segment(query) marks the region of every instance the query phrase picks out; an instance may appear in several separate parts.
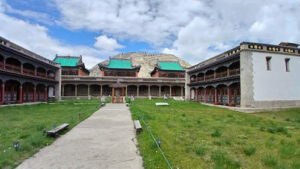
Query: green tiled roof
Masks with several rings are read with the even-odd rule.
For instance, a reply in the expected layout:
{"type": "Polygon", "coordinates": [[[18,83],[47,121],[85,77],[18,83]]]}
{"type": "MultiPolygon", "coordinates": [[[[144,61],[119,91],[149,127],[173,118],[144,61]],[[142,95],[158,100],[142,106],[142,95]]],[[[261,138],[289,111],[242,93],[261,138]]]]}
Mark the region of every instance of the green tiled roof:
{"type": "Polygon", "coordinates": [[[108,68],[117,69],[133,69],[132,65],[131,64],[130,60],[117,60],[111,59],[109,63],[108,68]]]}
{"type": "Polygon", "coordinates": [[[79,60],[79,58],[57,58],[53,61],[60,64],[62,65],[60,66],[67,66],[72,67],[76,66],[79,60]]]}
{"type": "Polygon", "coordinates": [[[160,69],[165,70],[173,70],[180,71],[184,71],[184,70],[180,65],[178,62],[172,62],[160,61],[158,62],[160,69]]]}

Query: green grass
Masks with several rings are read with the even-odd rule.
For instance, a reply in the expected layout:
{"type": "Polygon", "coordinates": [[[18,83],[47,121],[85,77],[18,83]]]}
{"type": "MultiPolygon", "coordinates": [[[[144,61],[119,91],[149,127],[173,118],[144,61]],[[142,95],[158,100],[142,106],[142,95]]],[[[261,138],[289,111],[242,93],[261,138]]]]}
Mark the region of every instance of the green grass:
{"type": "MultiPolygon", "coordinates": [[[[156,138],[161,137],[161,147],[174,168],[187,169],[204,169],[208,168],[225,169],[233,169],[237,168],[250,169],[280,168],[291,169],[299,169],[300,163],[300,109],[294,109],[276,112],[267,112],[252,114],[241,113],[225,109],[207,106],[197,103],[168,100],[169,106],[155,106],[155,102],[166,102],[158,99],[149,100],[147,99],[136,99],[130,106],[133,119],[143,118],[150,126],[153,133],[156,138]]],[[[161,168],[165,169],[168,168],[162,156],[157,148],[143,123],[143,132],[137,135],[138,141],[138,147],[143,157],[143,164],[146,169],[161,168]]]]}
{"type": "Polygon", "coordinates": [[[100,100],[88,100],[80,99],[78,100],[67,100],[51,104],[44,104],[20,106],[6,107],[0,108],[0,168],[14,168],[24,160],[31,156],[43,147],[51,144],[56,139],[47,137],[43,133],[44,130],[48,130],[63,123],[69,123],[71,128],[88,117],[100,107],[100,100]],[[20,147],[17,152],[13,147],[13,141],[19,141],[20,147]],[[79,117],[79,113],[82,115],[79,117]]]}

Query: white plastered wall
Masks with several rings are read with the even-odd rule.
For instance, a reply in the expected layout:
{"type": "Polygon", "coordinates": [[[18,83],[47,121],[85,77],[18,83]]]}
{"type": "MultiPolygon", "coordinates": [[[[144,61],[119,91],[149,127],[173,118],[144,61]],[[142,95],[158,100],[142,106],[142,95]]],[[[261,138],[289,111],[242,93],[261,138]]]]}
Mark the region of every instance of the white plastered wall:
{"type": "Polygon", "coordinates": [[[287,55],[270,53],[266,53],[252,52],[253,78],[253,85],[254,101],[265,101],[300,100],[300,57],[298,56],[287,55]],[[266,67],[266,57],[271,57],[271,69],[269,72],[266,67]],[[286,72],[285,59],[288,58],[291,60],[289,62],[290,72],[286,72]]]}

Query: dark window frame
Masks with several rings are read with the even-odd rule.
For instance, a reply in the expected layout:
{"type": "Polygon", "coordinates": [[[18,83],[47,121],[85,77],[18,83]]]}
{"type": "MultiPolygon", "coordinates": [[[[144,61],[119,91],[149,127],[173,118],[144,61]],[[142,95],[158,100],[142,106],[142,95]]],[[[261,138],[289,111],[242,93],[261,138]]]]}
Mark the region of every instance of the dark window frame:
{"type": "Polygon", "coordinates": [[[267,71],[271,71],[271,61],[272,57],[268,56],[266,58],[266,67],[267,71]]]}
{"type": "Polygon", "coordinates": [[[285,58],[285,66],[286,72],[290,72],[290,58],[285,58]]]}

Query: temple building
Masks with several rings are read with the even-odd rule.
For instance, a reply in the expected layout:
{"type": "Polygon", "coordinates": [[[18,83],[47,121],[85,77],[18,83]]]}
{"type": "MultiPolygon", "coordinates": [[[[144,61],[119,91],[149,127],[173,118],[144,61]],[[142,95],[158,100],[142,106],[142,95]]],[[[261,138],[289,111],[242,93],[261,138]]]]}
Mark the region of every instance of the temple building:
{"type": "Polygon", "coordinates": [[[152,72],[151,73],[151,77],[157,77],[174,78],[184,78],[185,76],[185,69],[182,68],[178,62],[177,62],[159,61],[152,72]]]}
{"type": "Polygon", "coordinates": [[[123,102],[125,97],[133,96],[136,97],[149,97],[156,98],[166,96],[172,97],[175,96],[184,96],[184,90],[185,80],[184,76],[185,68],[189,66],[186,62],[172,55],[158,54],[132,53],[118,55],[98,64],[92,68],[89,76],[67,75],[62,75],[62,97],[65,98],[91,97],[112,96],[113,102],[123,102]],[[162,76],[155,77],[151,75],[154,70],[162,74],[162,76]],[[160,65],[159,69],[155,70],[159,64],[160,65]]]}
{"type": "Polygon", "coordinates": [[[61,74],[59,65],[43,57],[38,55],[15,44],[1,37],[0,38],[0,105],[7,104],[21,104],[27,102],[47,102],[49,97],[55,97],[58,101],[60,98],[60,78],[61,74]]]}
{"type": "Polygon", "coordinates": [[[87,76],[89,75],[89,71],[85,68],[85,65],[82,60],[82,56],[59,56],[57,54],[53,61],[56,63],[60,64],[62,69],[62,75],[72,75],[83,76],[87,76]]]}
{"type": "Polygon", "coordinates": [[[107,65],[103,64],[99,64],[99,68],[102,72],[102,76],[116,76],[133,77],[138,77],[138,73],[140,69],[140,66],[132,66],[132,64],[131,60],[127,59],[111,59],[110,57],[109,62],[109,64],[107,65]]]}
{"type": "Polygon", "coordinates": [[[300,50],[297,44],[289,43],[282,43],[276,45],[257,43],[243,42],[238,46],[217,56],[195,65],[187,69],[186,78],[186,99],[190,99],[199,102],[230,106],[238,106],[242,108],[265,108],[288,107],[300,107],[300,80],[299,76],[300,72],[300,50]]]}

